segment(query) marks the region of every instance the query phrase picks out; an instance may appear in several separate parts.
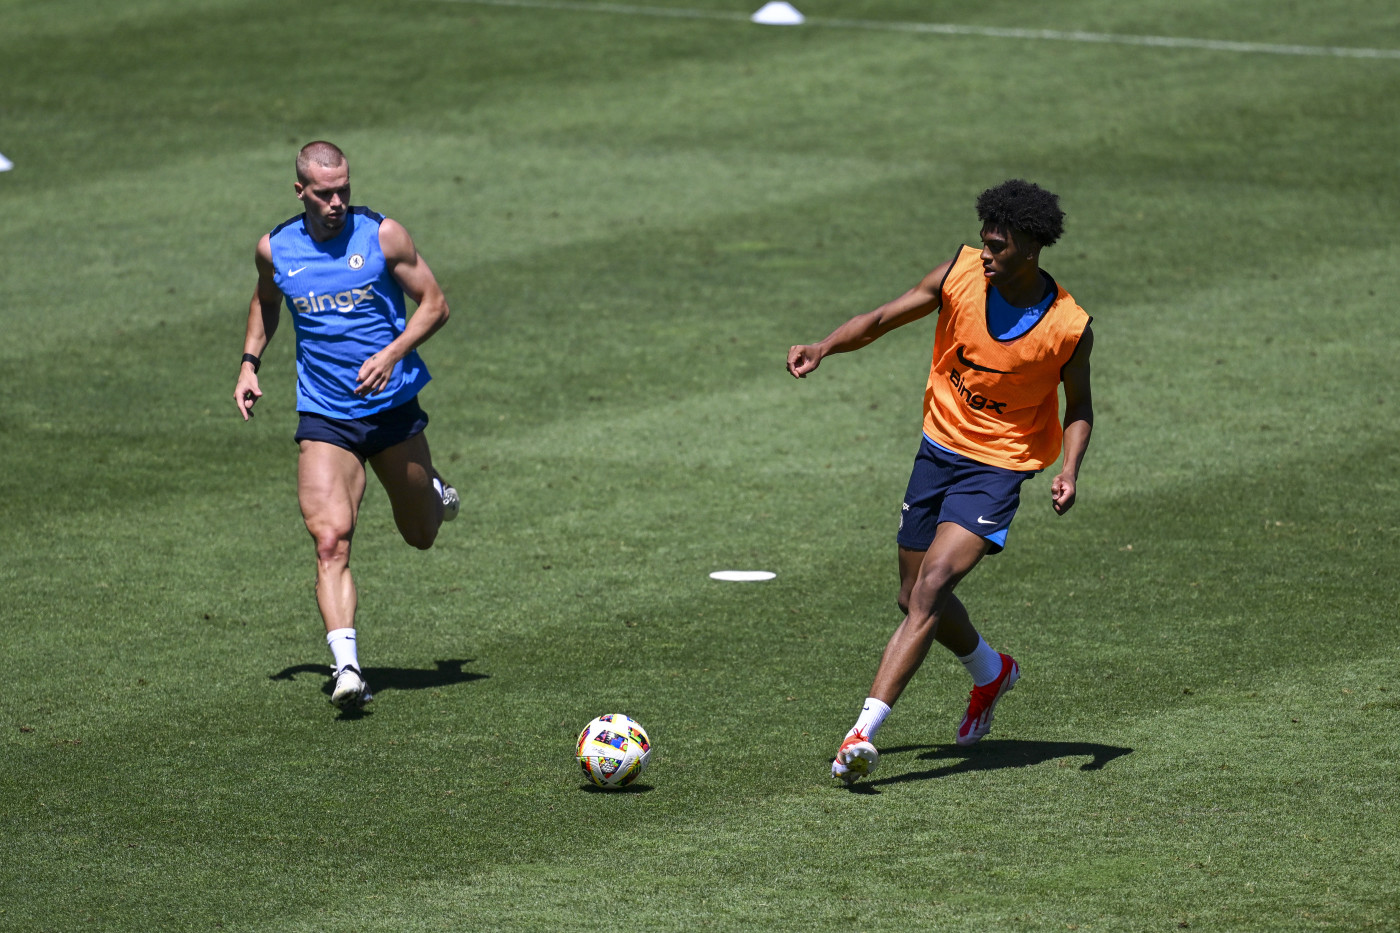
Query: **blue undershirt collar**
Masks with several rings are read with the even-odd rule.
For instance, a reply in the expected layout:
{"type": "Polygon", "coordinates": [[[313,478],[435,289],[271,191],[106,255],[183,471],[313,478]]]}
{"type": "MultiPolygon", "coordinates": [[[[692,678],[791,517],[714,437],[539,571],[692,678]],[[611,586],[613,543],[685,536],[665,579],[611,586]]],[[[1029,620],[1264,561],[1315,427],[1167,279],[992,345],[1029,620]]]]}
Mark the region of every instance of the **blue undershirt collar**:
{"type": "Polygon", "coordinates": [[[1025,334],[1038,322],[1053,302],[1057,293],[1053,280],[1043,270],[1041,274],[1050,286],[1045,297],[1029,308],[1021,308],[1011,305],[994,286],[989,285],[987,299],[987,324],[990,335],[998,340],[1010,340],[1025,334]]]}

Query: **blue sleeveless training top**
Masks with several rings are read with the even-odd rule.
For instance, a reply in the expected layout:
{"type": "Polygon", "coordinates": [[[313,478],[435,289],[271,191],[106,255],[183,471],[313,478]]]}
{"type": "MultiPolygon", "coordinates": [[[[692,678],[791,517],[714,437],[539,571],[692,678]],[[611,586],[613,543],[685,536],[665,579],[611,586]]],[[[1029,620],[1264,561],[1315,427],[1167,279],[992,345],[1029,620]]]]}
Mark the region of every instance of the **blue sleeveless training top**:
{"type": "Polygon", "coordinates": [[[297,410],[339,419],[362,418],[410,401],[431,378],[416,351],[411,351],[396,367],[386,389],[366,398],[354,395],[361,364],[404,331],[406,315],[403,291],[389,271],[379,241],[379,228],[385,217],[364,207],[351,207],[341,233],[329,241],[316,243],[307,232],[304,213],[285,222],[270,232],[270,243],[276,283],[286,298],[296,332],[297,410]]]}

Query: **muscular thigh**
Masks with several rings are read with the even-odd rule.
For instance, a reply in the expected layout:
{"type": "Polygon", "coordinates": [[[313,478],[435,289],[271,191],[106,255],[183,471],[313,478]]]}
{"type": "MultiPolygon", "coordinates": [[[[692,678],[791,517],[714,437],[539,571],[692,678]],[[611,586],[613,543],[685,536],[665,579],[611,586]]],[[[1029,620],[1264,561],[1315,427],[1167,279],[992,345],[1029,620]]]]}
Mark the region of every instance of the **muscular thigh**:
{"type": "Polygon", "coordinates": [[[430,453],[425,434],[420,433],[373,456],[369,461],[390,500],[396,520],[402,528],[406,522],[426,521],[435,514],[434,510],[440,507],[440,499],[432,486],[433,472],[430,453]]]}
{"type": "Polygon", "coordinates": [[[942,523],[937,526],[935,538],[926,552],[899,547],[900,592],[899,604],[902,611],[908,611],[910,595],[922,576],[936,578],[937,588],[951,590],[982,558],[989,551],[989,542],[955,523],[942,523]]]}
{"type": "Polygon", "coordinates": [[[302,513],[308,528],[314,534],[323,529],[332,529],[346,533],[353,531],[366,483],[364,467],[357,455],[339,446],[319,441],[302,440],[298,462],[298,497],[302,513]]]}
{"type": "Polygon", "coordinates": [[[898,556],[900,587],[897,603],[902,612],[908,611],[910,593],[917,579],[926,551],[899,547],[898,556]]]}

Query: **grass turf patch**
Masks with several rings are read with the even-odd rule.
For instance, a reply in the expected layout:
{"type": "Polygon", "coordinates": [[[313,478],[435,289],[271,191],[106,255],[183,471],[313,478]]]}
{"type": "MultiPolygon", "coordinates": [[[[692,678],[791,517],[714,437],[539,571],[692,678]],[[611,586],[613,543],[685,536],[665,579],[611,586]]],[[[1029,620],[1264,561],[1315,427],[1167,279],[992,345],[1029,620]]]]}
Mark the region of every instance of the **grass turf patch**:
{"type": "MultiPolygon", "coordinates": [[[[816,30],[424,2],[340,5],[337,55],[306,48],[324,13],[264,3],[141,4],[110,10],[76,1],[5,11],[7,210],[0,515],[12,538],[0,567],[11,675],[1,699],[0,928],[445,930],[487,918],[501,929],[603,928],[626,916],[649,928],[1395,929],[1395,658],[1394,345],[1390,167],[1392,63],[816,30]],[[932,327],[911,326],[797,384],[780,370],[786,349],[903,290],[975,234],[972,200],[982,187],[1022,173],[1064,197],[1070,231],[1045,262],[1096,318],[1097,430],[1074,513],[1050,515],[1044,476],[1031,482],[1007,552],[979,568],[960,590],[991,642],[1017,655],[1027,673],[981,746],[960,751],[949,740],[968,686],[955,666],[933,657],[882,732],[882,770],[856,793],[827,786],[824,771],[896,620],[891,535],[916,436],[932,327]],[[437,462],[467,496],[463,517],[424,555],[397,542],[382,493],[371,483],[354,555],[364,659],[379,698],[363,717],[340,717],[327,705],[310,548],[295,506],[290,329],[267,353],[259,418],[243,426],[230,401],[257,236],[297,209],[289,193],[295,145],[318,135],[341,141],[355,166],[356,199],[405,222],[448,290],[455,318],[423,351],[437,379],[424,395],[437,462]],[[658,751],[638,793],[581,791],[571,742],[588,718],[614,709],[645,723],[658,751]],[[734,563],[777,571],[772,584],[723,585],[705,574],[734,563]]],[[[1110,5],[1088,1],[1039,10],[1023,26],[1391,47],[1395,12],[1373,3],[1279,18],[1267,4],[1110,5]]],[[[925,4],[802,4],[811,16],[929,20],[925,4]]],[[[1009,13],[992,4],[964,21],[999,26],[1009,13]]]]}

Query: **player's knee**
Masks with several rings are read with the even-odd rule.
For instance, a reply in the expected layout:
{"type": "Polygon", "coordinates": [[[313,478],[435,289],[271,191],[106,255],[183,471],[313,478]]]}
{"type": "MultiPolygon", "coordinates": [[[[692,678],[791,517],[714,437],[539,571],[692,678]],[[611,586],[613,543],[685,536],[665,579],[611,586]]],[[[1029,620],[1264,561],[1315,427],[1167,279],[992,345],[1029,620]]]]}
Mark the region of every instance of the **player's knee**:
{"type": "Polygon", "coordinates": [[[924,588],[941,592],[946,589],[950,589],[956,581],[956,570],[951,562],[940,559],[925,560],[921,567],[918,584],[924,588]]]}
{"type": "Polygon", "coordinates": [[[922,565],[917,579],[908,594],[904,594],[906,604],[920,606],[932,615],[935,606],[941,604],[946,597],[950,595],[958,580],[958,576],[954,567],[947,563],[939,560],[928,560],[922,565]]]}
{"type": "Polygon", "coordinates": [[[316,552],[318,561],[323,564],[343,564],[348,563],[352,533],[351,531],[329,527],[312,530],[312,536],[315,542],[316,552]]]}
{"type": "Polygon", "coordinates": [[[323,565],[346,565],[349,561],[349,540],[344,538],[318,540],[316,545],[317,561],[323,565]]]}
{"type": "Polygon", "coordinates": [[[422,550],[432,549],[440,526],[433,524],[423,523],[407,528],[401,528],[401,534],[406,543],[415,548],[422,550]]]}

